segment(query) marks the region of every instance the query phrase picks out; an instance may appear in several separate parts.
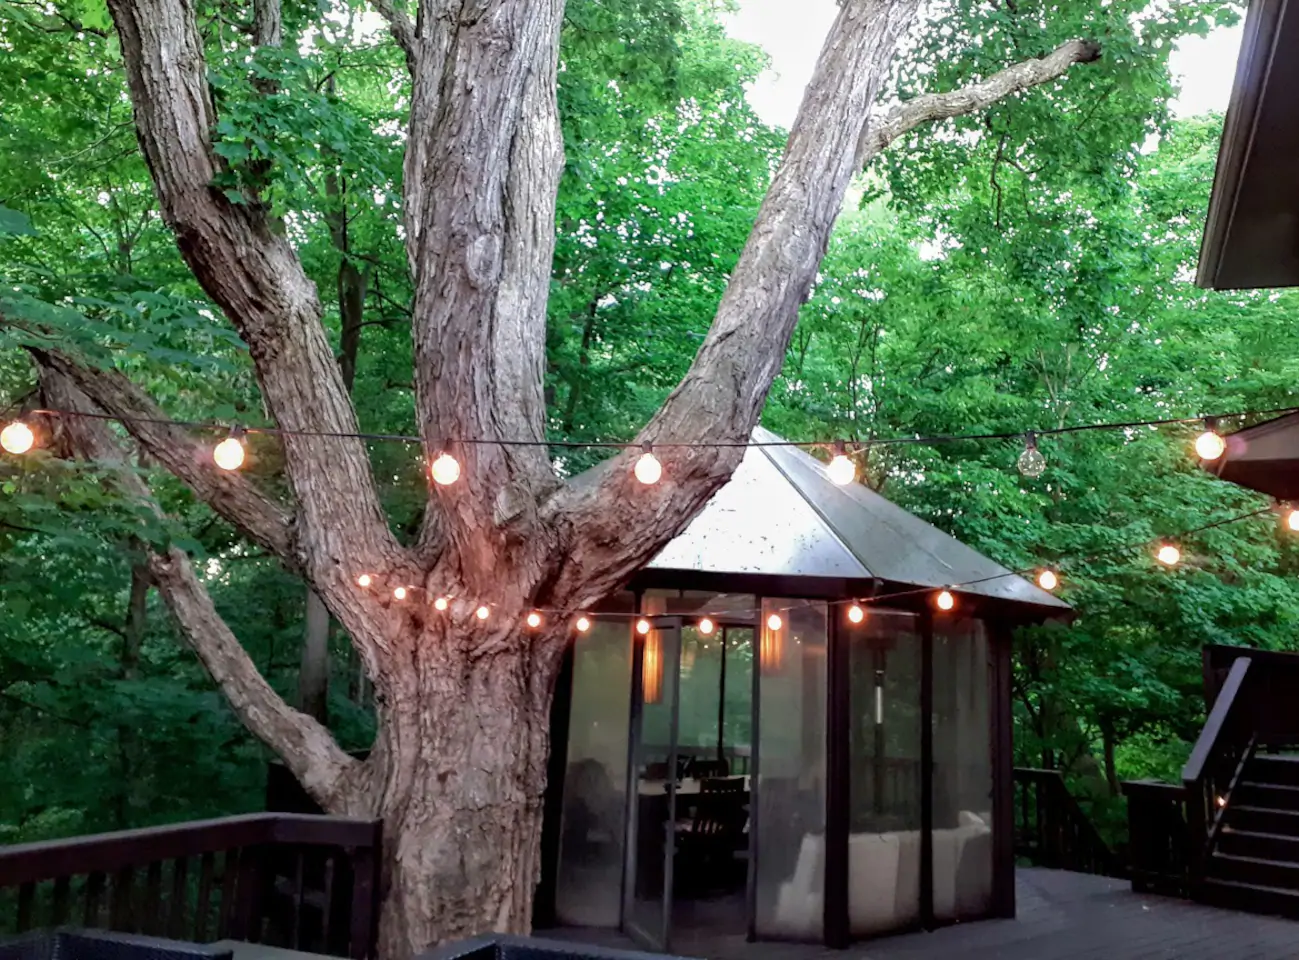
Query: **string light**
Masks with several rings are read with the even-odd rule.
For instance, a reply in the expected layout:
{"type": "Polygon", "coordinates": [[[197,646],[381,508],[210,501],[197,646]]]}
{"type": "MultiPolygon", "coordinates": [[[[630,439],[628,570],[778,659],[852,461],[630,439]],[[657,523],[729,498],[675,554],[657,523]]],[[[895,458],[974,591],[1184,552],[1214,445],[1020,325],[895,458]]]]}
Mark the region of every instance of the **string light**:
{"type": "Polygon", "coordinates": [[[372,576],[367,573],[364,573],[357,577],[356,583],[363,589],[366,589],[370,587],[373,581],[372,576]]]}
{"type": "Polygon", "coordinates": [[[1047,464],[1037,445],[1037,436],[1035,432],[1029,430],[1024,436],[1025,447],[1017,459],[1017,468],[1021,474],[1027,478],[1034,479],[1041,477],[1045,471],[1047,464]]]}
{"type": "Polygon", "coordinates": [[[649,620],[641,617],[637,622],[636,627],[637,632],[642,635],[646,635],[651,631],[652,626],[649,620]]]}
{"type": "Polygon", "coordinates": [[[855,603],[848,608],[847,615],[849,621],[855,624],[859,624],[863,622],[865,618],[865,611],[859,604],[855,603]]]}
{"type": "Polygon", "coordinates": [[[246,450],[242,439],[245,431],[241,428],[235,427],[231,431],[230,435],[215,446],[212,454],[215,464],[220,468],[227,471],[233,471],[239,469],[245,461],[246,450]]]}
{"type": "Polygon", "coordinates": [[[19,455],[24,454],[31,450],[35,443],[35,434],[27,424],[20,420],[15,420],[6,425],[0,432],[0,447],[12,454],[19,455]]]}
{"type": "Polygon", "coordinates": [[[1039,572],[1037,579],[1038,586],[1047,591],[1053,591],[1058,587],[1059,583],[1058,575],[1052,569],[1044,569],[1039,572]]]}
{"type": "Polygon", "coordinates": [[[1226,452],[1226,441],[1216,430],[1217,425],[1216,418],[1206,417],[1204,422],[1205,430],[1195,440],[1194,447],[1197,454],[1202,461],[1216,461],[1226,452]]]}
{"type": "Polygon", "coordinates": [[[449,606],[448,598],[444,596],[439,596],[434,600],[433,605],[435,609],[441,612],[445,612],[449,606]]]}
{"type": "Polygon", "coordinates": [[[395,600],[403,601],[407,598],[408,592],[406,587],[402,586],[399,586],[393,589],[393,596],[395,600]]]}
{"type": "Polygon", "coordinates": [[[1175,566],[1180,562],[1182,554],[1179,548],[1172,544],[1163,544],[1157,549],[1156,558],[1159,562],[1171,567],[1175,566]]]}
{"type": "Polygon", "coordinates": [[[574,625],[577,631],[581,633],[585,633],[591,628],[591,622],[587,616],[579,616],[574,625]]]}
{"type": "Polygon", "coordinates": [[[708,617],[704,617],[698,622],[697,627],[700,634],[707,636],[713,634],[715,627],[714,621],[708,617]]]}
{"type": "Polygon", "coordinates": [[[528,626],[534,629],[539,627],[542,622],[542,618],[539,612],[533,611],[527,615],[526,621],[528,626]]]}
{"type": "Polygon", "coordinates": [[[1283,506],[1283,515],[1285,525],[1290,532],[1299,532],[1299,510],[1288,504],[1283,506]]]}
{"type": "Polygon", "coordinates": [[[430,469],[431,475],[435,482],[443,486],[448,486],[455,483],[460,478],[461,468],[459,463],[449,452],[443,451],[433,460],[430,469]]]}
{"type": "Polygon", "coordinates": [[[772,631],[778,631],[782,628],[783,624],[782,618],[777,613],[772,613],[766,621],[768,629],[772,631]]]}
{"type": "Polygon", "coordinates": [[[652,451],[652,445],[647,442],[642,447],[643,452],[636,462],[634,469],[635,476],[642,484],[652,485],[658,482],[662,475],[662,465],[652,451]]]}
{"type": "Polygon", "coordinates": [[[837,485],[844,486],[853,482],[856,477],[856,467],[852,460],[847,456],[845,445],[843,441],[837,441],[834,448],[834,455],[826,469],[827,475],[831,481],[837,485]]]}
{"type": "Polygon", "coordinates": [[[481,621],[485,621],[488,617],[490,612],[488,607],[485,605],[480,605],[476,611],[476,617],[481,621]]]}
{"type": "Polygon", "coordinates": [[[951,611],[955,606],[955,597],[949,590],[945,589],[938,593],[935,599],[935,603],[938,608],[943,611],[951,611]]]}

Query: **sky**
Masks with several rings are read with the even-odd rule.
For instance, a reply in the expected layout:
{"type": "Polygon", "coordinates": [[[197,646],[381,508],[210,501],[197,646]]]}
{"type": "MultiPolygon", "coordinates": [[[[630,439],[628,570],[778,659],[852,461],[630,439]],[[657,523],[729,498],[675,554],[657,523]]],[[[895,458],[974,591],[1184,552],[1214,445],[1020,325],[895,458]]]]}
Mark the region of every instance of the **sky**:
{"type": "MultiPolygon", "coordinates": [[[[788,128],[795,117],[803,89],[811,75],[821,44],[838,9],[836,0],[739,0],[740,10],[731,17],[728,29],[734,37],[761,45],[771,57],[772,67],[750,90],[750,102],[765,122],[788,128]]],[[[1190,116],[1212,110],[1225,110],[1230,92],[1241,35],[1240,25],[1232,28],[1218,28],[1205,38],[1190,37],[1180,43],[1170,62],[1182,89],[1172,108],[1177,116],[1190,116]]]]}

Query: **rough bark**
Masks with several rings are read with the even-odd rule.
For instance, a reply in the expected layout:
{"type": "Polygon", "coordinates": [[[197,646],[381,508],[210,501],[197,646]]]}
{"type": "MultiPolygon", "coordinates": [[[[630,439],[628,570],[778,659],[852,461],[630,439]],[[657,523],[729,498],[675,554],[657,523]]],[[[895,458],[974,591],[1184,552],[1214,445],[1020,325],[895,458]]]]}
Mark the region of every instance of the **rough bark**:
{"type": "Polygon", "coordinates": [[[324,724],[328,722],[328,692],[330,669],[329,645],[330,629],[330,618],[328,609],[315,591],[308,588],[306,592],[303,640],[299,673],[299,710],[324,724]]]}
{"type": "MultiPolygon", "coordinates": [[[[614,459],[592,483],[560,486],[543,448],[498,443],[545,440],[544,332],[562,151],[554,95],[563,0],[423,0],[414,24],[397,0],[376,0],[412,70],[411,104],[404,169],[406,249],[414,284],[412,311],[417,415],[426,458],[451,445],[463,468],[459,484],[431,489],[424,524],[413,549],[399,547],[382,518],[363,443],[331,435],[358,431],[346,385],[355,369],[339,369],[324,333],[316,293],[288,243],[270,226],[256,197],[235,205],[208,185],[220,166],[208,139],[214,116],[191,0],[110,0],[142,148],[166,219],[197,279],[247,342],[267,408],[281,428],[296,515],[255,499],[254,492],[189,467],[187,453],[166,457],[175,429],[130,426],[140,445],[251,536],[297,564],[350,636],[374,686],[380,724],[374,752],[362,766],[347,759],[320,725],[276,698],[222,623],[184,555],[174,550],[150,558],[150,572],[185,634],[248,727],[270,744],[331,812],[383,816],[387,849],[382,945],[385,956],[407,955],[430,942],[488,930],[526,931],[536,875],[549,702],[563,633],[527,631],[520,622],[530,607],[587,608],[614,589],[686,525],[739,462],[739,448],[661,448],[666,480],[649,489],[632,480],[628,455],[614,459]],[[436,613],[426,600],[439,594],[456,598],[446,613],[436,613]],[[415,587],[420,601],[394,599],[395,586],[415,587]],[[481,601],[493,604],[488,623],[472,616],[481,601]],[[368,591],[354,583],[361,571],[375,578],[368,591]]],[[[1057,53],[957,94],[916,100],[868,128],[878,87],[920,0],[843,0],[780,165],[708,334],[689,372],[641,435],[659,442],[744,441],[757,420],[850,183],[864,156],[919,123],[971,109],[1059,73],[1083,55],[1057,53]]],[[[145,402],[111,379],[50,359],[107,410],[128,418],[145,402]]],[[[98,424],[77,425],[86,453],[113,455],[98,424]]],[[[275,0],[264,0],[255,33],[279,42],[275,0]]],[[[135,496],[148,494],[130,473],[122,481],[135,496]]]]}

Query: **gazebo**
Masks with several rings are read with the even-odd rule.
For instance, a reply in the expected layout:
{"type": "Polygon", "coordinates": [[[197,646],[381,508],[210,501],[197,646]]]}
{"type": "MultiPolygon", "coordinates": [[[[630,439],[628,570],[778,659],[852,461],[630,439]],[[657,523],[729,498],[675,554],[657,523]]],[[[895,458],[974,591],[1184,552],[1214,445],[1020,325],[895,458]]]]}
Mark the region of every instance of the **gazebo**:
{"type": "Polygon", "coordinates": [[[1014,913],[1012,813],[1011,634],[1014,626],[1069,616],[1068,605],[859,484],[835,486],[818,460],[759,428],[736,473],[695,520],[604,609],[571,647],[556,691],[538,918],[558,925],[619,928],[650,949],[669,950],[674,936],[700,932],[845,945],[855,938],[1014,913]]]}

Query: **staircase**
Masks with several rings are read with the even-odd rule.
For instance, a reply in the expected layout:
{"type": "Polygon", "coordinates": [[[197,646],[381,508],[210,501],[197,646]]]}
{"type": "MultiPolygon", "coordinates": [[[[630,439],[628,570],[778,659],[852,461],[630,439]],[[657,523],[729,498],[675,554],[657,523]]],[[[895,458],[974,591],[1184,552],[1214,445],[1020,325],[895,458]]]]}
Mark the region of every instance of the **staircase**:
{"type": "Polygon", "coordinates": [[[1206,862],[1202,891],[1205,900],[1222,906],[1299,917],[1299,756],[1256,754],[1246,761],[1228,803],[1222,808],[1222,822],[1206,862]]]}
{"type": "Polygon", "coordinates": [[[1229,908],[1299,919],[1299,709],[1299,654],[1211,646],[1205,650],[1205,692],[1210,714],[1183,770],[1181,785],[1138,781],[1123,785],[1128,798],[1130,866],[1135,890],[1170,893],[1229,908]]]}

